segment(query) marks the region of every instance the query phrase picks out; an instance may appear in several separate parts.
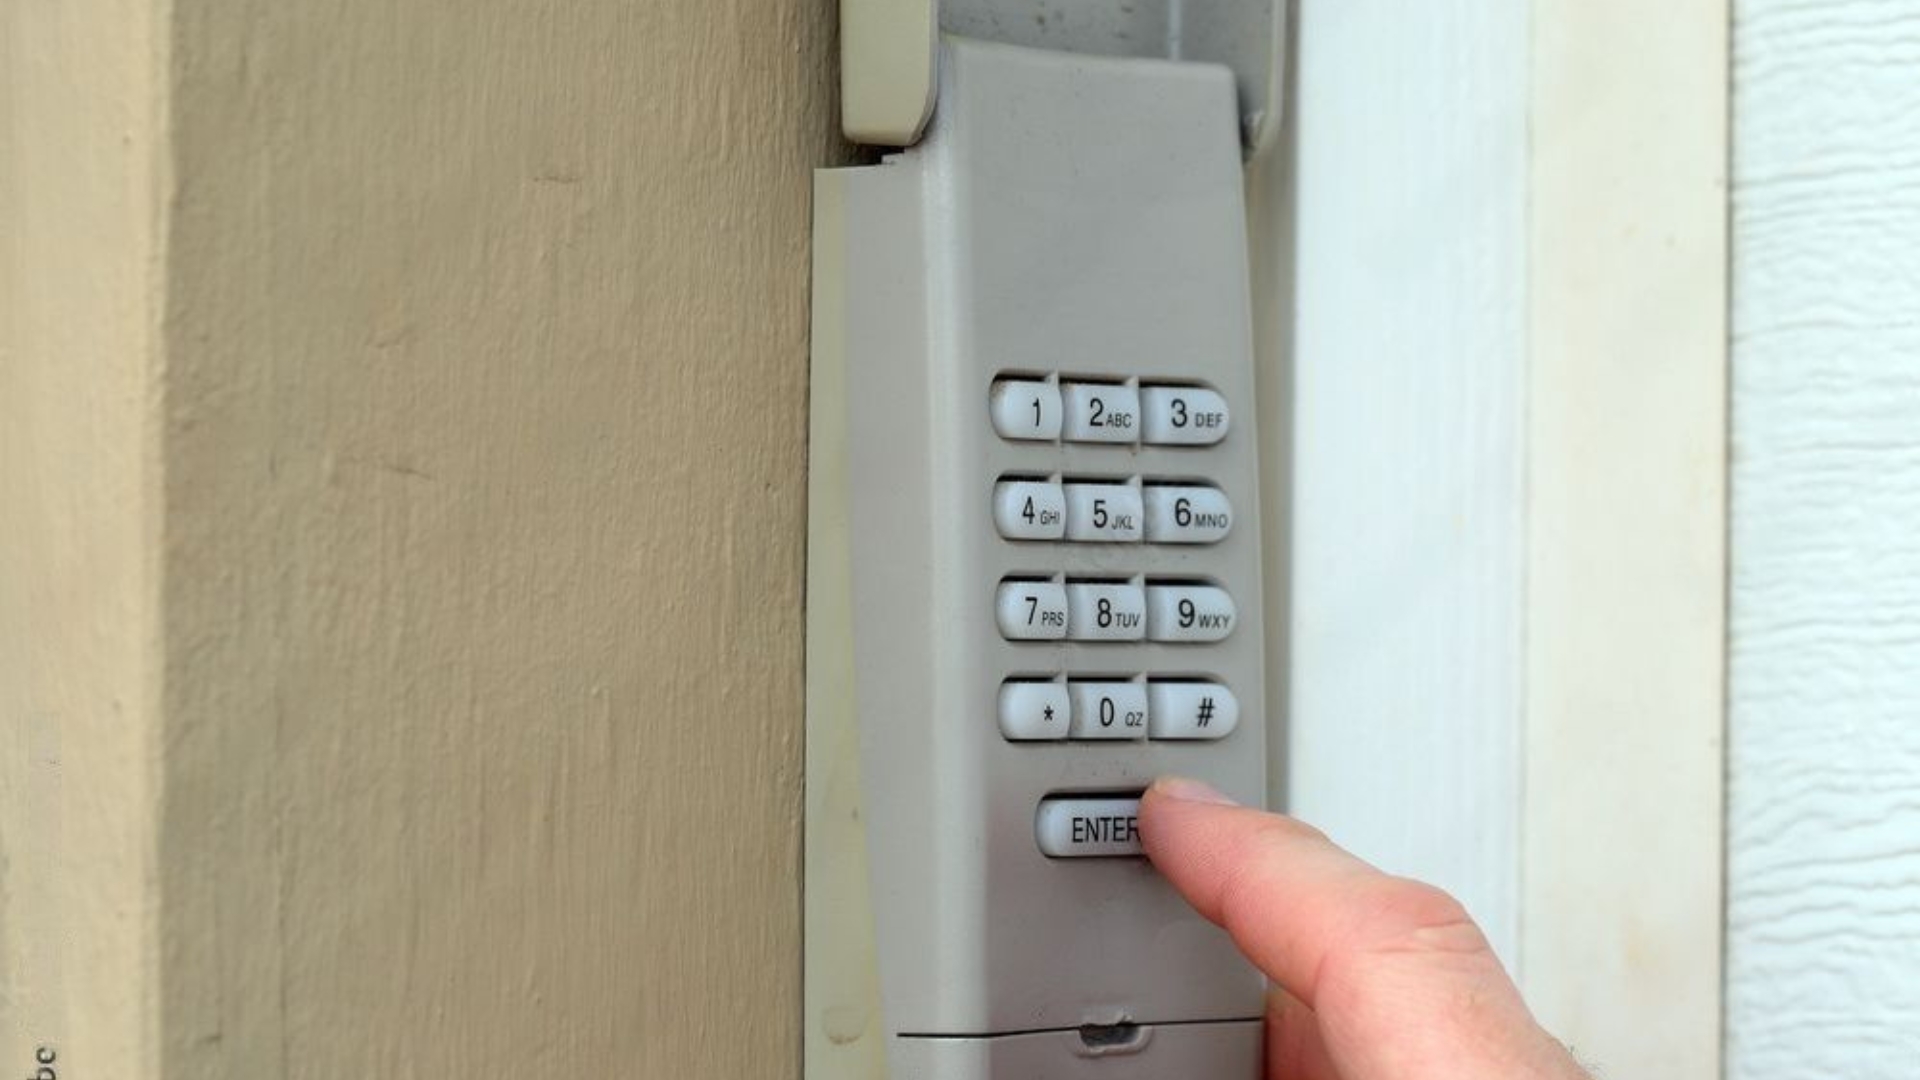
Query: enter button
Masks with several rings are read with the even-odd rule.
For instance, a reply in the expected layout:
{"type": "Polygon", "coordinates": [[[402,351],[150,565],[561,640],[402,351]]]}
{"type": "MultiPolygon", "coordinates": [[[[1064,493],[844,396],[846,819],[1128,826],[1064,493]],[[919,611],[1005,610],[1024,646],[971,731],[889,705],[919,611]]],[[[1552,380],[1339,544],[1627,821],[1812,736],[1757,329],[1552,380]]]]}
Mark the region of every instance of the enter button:
{"type": "Polygon", "coordinates": [[[1138,831],[1139,797],[1055,797],[1041,800],[1036,817],[1036,840],[1043,854],[1053,857],[1137,856],[1143,854],[1138,831]]]}

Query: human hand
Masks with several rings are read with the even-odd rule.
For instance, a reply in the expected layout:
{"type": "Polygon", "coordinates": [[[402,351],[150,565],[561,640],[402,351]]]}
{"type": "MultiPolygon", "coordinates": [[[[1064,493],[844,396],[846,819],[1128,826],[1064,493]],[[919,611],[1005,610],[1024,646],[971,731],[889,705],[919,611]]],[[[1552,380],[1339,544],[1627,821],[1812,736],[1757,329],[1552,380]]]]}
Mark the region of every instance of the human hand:
{"type": "Polygon", "coordinates": [[[1267,1009],[1267,1075],[1270,1080],[1589,1080],[1567,1050],[1535,1022],[1483,935],[1460,904],[1438,888],[1384,874],[1337,847],[1317,831],[1293,819],[1242,807],[1197,781],[1167,778],[1148,790],[1139,813],[1142,841],[1153,863],[1199,912],[1228,931],[1244,954],[1274,982],[1267,1009]]]}

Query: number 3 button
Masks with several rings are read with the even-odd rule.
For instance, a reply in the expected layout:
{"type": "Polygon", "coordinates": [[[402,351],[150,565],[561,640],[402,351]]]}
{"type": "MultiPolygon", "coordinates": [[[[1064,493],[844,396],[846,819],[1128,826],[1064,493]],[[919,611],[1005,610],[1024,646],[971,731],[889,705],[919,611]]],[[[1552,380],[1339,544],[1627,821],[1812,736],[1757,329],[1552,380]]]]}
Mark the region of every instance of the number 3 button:
{"type": "Polygon", "coordinates": [[[1142,402],[1144,441],[1151,444],[1172,445],[1209,445],[1217,443],[1226,436],[1229,421],[1226,399],[1214,390],[1185,387],[1143,387],[1140,392],[1142,402]]]}

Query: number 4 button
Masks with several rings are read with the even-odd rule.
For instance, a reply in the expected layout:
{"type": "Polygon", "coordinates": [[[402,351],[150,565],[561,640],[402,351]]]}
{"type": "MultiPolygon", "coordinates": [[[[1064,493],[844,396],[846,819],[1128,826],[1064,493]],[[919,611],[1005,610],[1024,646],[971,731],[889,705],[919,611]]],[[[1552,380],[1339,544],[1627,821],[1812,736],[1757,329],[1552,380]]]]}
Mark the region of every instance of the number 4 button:
{"type": "Polygon", "coordinates": [[[996,484],[993,508],[994,521],[1000,535],[1009,539],[1042,540],[1060,540],[1065,534],[1065,497],[1061,484],[1033,481],[1003,481],[996,484]]]}

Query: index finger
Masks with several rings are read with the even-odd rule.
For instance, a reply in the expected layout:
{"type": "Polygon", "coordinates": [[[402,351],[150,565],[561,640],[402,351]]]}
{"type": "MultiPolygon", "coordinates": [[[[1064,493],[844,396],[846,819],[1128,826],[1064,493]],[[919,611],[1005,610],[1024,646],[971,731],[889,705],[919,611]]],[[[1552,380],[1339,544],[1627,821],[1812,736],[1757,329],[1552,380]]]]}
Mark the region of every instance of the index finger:
{"type": "Polygon", "coordinates": [[[1225,928],[1252,962],[1317,1013],[1327,1048],[1345,1075],[1362,1080],[1398,1080],[1402,1077],[1585,1077],[1563,1048],[1535,1024],[1484,937],[1459,903],[1437,888],[1380,872],[1294,819],[1233,805],[1206,786],[1178,779],[1157,782],[1143,798],[1140,821],[1143,844],[1155,865],[1203,915],[1225,928]]]}

